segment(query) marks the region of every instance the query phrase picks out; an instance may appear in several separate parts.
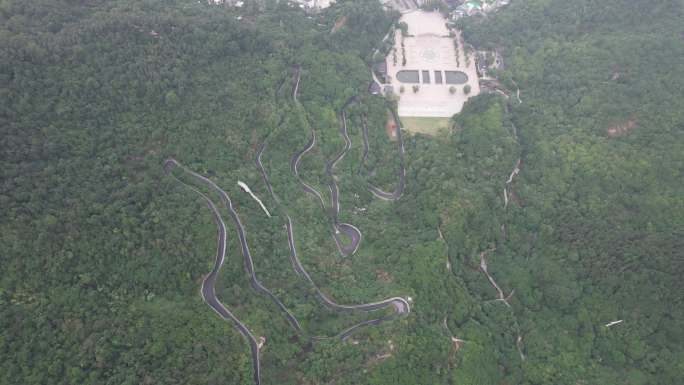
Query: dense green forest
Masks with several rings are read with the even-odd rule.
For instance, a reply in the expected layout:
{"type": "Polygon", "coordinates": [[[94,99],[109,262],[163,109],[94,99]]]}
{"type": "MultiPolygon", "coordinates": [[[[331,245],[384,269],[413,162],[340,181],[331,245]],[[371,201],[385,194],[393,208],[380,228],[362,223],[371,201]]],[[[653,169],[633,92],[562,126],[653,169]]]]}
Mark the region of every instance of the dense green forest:
{"type": "Polygon", "coordinates": [[[384,12],[377,0],[340,0],[324,12],[310,16],[284,3],[247,1],[242,9],[205,2],[178,0],[0,0],[0,384],[252,384],[250,349],[241,335],[203,302],[198,289],[216,254],[216,225],[203,200],[165,174],[161,164],[170,156],[221,185],[230,195],[246,229],[257,275],[299,319],[304,333],[294,331],[273,303],[250,288],[234,227],[228,220],[228,254],[216,288],[219,297],[256,335],[266,337],[261,363],[263,384],[529,384],[680,384],[684,366],[684,139],[684,4],[681,0],[642,2],[634,0],[521,0],[485,18],[468,18],[460,23],[467,41],[477,47],[502,51],[506,67],[496,73],[512,97],[484,95],[473,98],[453,121],[453,130],[438,137],[406,136],[406,190],[397,202],[380,201],[368,191],[368,182],[392,191],[397,180],[397,144],[386,136],[386,101],[368,94],[370,56],[399,15],[384,12]],[[314,128],[319,142],[300,164],[301,177],[329,198],[325,165],[344,145],[337,120],[341,107],[354,94],[360,98],[347,110],[352,149],[337,166],[342,221],[354,224],[364,233],[362,245],[354,256],[341,258],[330,235],[329,213],[302,191],[290,169],[290,156],[305,147],[314,128]],[[334,335],[344,328],[375,316],[362,313],[339,314],[324,308],[290,265],[284,213],[293,218],[300,259],[319,286],[340,303],[364,303],[395,296],[412,297],[410,316],[363,329],[346,340],[309,338],[334,335]],[[281,204],[272,199],[254,163],[258,146],[268,140],[262,161],[281,204]],[[236,181],[245,181],[274,214],[270,219],[236,181]],[[367,119],[371,151],[365,164],[362,160],[362,119],[367,119]],[[480,266],[485,257],[488,272],[509,298],[502,301],[480,266]],[[298,102],[291,97],[295,67],[302,68],[298,102]],[[507,183],[517,163],[521,171],[507,183]]]}

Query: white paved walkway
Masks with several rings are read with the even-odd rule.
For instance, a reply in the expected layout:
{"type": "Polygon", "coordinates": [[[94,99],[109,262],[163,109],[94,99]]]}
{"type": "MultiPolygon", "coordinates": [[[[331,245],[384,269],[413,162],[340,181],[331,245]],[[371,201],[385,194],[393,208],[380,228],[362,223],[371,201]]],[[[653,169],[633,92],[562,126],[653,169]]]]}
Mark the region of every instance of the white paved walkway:
{"type": "MultiPolygon", "coordinates": [[[[403,38],[407,62],[405,66],[402,65],[401,31],[397,31],[395,47],[397,54],[397,65],[393,63],[391,56],[386,60],[391,83],[399,97],[399,116],[432,117],[449,117],[461,111],[463,105],[468,98],[480,94],[479,85],[475,67],[475,59],[473,54],[467,66],[463,50],[463,44],[459,41],[459,57],[457,61],[453,38],[447,36],[449,32],[445,25],[446,21],[438,12],[416,11],[402,15],[401,21],[406,22],[409,26],[408,33],[413,36],[403,38]],[[414,83],[402,83],[396,79],[396,73],[402,70],[419,70],[420,76],[419,91],[414,93],[413,88],[414,83]],[[468,77],[467,83],[455,85],[446,84],[444,71],[459,71],[465,73],[468,77]],[[442,84],[435,84],[435,71],[442,71],[442,84]],[[465,84],[470,85],[472,91],[467,96],[463,91],[465,84]],[[423,76],[423,71],[429,71],[429,83],[425,83],[423,76]],[[457,89],[453,95],[449,90],[452,85],[457,89]],[[405,92],[399,93],[402,85],[405,92]]],[[[460,34],[456,37],[460,40],[460,34]]]]}

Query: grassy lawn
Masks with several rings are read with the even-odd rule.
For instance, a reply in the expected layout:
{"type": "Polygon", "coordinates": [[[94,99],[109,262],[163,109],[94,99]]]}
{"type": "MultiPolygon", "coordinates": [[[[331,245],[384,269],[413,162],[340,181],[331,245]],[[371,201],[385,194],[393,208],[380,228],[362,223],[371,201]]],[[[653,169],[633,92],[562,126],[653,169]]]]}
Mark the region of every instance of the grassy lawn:
{"type": "Polygon", "coordinates": [[[404,129],[411,133],[418,133],[435,136],[446,133],[448,130],[449,122],[449,118],[431,117],[401,117],[401,121],[404,129]]]}

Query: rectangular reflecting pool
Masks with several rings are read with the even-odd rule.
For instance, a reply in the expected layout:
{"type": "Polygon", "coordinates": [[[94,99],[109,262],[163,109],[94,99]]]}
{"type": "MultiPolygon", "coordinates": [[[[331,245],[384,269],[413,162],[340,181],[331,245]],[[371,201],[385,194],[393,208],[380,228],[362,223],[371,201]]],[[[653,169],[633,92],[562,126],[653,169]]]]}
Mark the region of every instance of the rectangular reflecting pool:
{"type": "Polygon", "coordinates": [[[419,71],[417,70],[402,70],[396,73],[396,79],[403,83],[419,83],[419,71]]]}
{"type": "Polygon", "coordinates": [[[442,84],[442,72],[440,71],[434,71],[434,76],[436,85],[437,84],[442,84]]]}

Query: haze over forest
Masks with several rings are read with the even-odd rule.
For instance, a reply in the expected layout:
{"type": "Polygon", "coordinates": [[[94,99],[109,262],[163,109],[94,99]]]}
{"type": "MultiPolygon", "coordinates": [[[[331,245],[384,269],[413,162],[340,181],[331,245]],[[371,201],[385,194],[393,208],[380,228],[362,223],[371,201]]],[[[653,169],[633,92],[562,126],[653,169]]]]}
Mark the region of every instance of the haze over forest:
{"type": "MultiPolygon", "coordinates": [[[[378,68],[416,37],[401,20],[399,0],[338,0],[321,10],[274,0],[223,2],[188,0],[0,0],[0,384],[259,384],[478,385],[680,385],[684,368],[684,59],[684,1],[603,0],[421,1],[423,12],[443,12],[449,37],[467,81],[438,89],[434,67],[419,73],[422,82],[387,91],[378,68]],[[460,112],[439,122],[400,115],[401,100],[419,100],[422,93],[466,102],[460,112]],[[464,60],[486,60],[487,72],[473,79],[474,65],[464,60]]],[[[410,69],[400,54],[389,69],[410,69]]]]}

